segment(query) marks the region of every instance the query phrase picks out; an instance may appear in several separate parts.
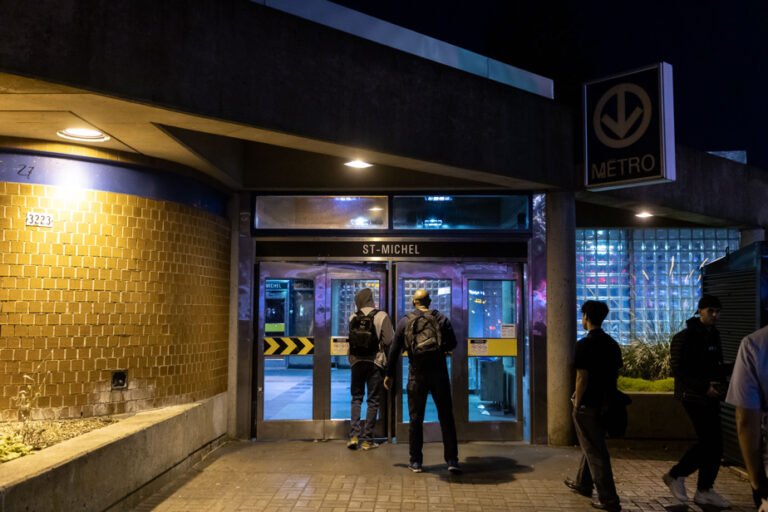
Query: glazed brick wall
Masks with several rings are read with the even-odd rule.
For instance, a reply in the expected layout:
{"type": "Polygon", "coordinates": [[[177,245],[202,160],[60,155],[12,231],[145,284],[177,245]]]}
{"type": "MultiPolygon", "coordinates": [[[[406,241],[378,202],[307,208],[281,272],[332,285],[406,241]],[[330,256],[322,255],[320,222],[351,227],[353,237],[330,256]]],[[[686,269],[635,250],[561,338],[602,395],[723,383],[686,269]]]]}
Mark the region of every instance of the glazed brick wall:
{"type": "Polygon", "coordinates": [[[230,251],[230,228],[227,219],[178,203],[146,199],[131,195],[49,186],[0,182],[0,420],[13,420],[19,416],[15,398],[24,383],[24,374],[46,380],[32,413],[32,418],[65,418],[122,413],[199,400],[226,390],[230,251]],[[53,228],[26,226],[26,213],[31,211],[54,214],[53,228]],[[114,370],[127,371],[127,388],[113,391],[110,379],[114,370]]]}

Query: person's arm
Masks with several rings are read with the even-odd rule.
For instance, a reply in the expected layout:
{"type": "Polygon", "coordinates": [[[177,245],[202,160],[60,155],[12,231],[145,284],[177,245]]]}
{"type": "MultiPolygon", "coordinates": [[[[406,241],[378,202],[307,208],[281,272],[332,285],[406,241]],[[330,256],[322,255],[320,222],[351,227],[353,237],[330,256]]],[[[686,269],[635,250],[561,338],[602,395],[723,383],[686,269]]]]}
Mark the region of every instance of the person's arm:
{"type": "Polygon", "coordinates": [[[385,351],[388,351],[390,345],[394,337],[394,330],[389,316],[383,312],[381,324],[379,330],[379,338],[380,342],[383,346],[385,351]]]}
{"type": "Polygon", "coordinates": [[[745,463],[750,483],[754,490],[759,489],[761,482],[765,487],[765,471],[762,463],[761,442],[761,431],[760,427],[762,412],[758,409],[745,408],[737,406],[735,412],[736,424],[739,444],[745,463]]]}
{"type": "Polygon", "coordinates": [[[589,379],[589,371],[584,369],[576,369],[576,380],[574,396],[574,402],[573,400],[574,407],[578,408],[580,404],[587,387],[589,379]]]}
{"type": "Polygon", "coordinates": [[[398,361],[404,345],[405,317],[398,324],[392,343],[390,344],[387,362],[387,367],[385,371],[384,385],[385,389],[390,390],[392,381],[396,372],[398,361]]]}
{"type": "Polygon", "coordinates": [[[441,336],[442,340],[443,350],[446,352],[450,352],[456,348],[457,344],[457,340],[453,329],[450,321],[447,317],[443,315],[441,320],[442,321],[440,326],[442,330],[441,336]]]}

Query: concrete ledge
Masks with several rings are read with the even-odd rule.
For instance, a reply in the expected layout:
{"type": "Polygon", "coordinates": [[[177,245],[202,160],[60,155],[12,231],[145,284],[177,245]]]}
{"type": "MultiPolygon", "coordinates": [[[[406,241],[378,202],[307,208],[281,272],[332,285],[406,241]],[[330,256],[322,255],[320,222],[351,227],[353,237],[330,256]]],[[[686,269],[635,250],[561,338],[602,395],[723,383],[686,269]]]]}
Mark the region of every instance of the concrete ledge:
{"type": "Polygon", "coordinates": [[[628,425],[625,437],[629,439],[657,439],[676,440],[695,439],[695,431],[681,403],[673,398],[673,393],[660,393],[636,392],[628,393],[633,403],[627,408],[628,418],[628,425]]]}
{"type": "Polygon", "coordinates": [[[188,458],[201,448],[222,437],[226,431],[226,393],[203,401],[138,413],[113,425],[99,429],[25,457],[0,465],[0,512],[62,510],[101,511],[115,505],[138,489],[188,458]]]}

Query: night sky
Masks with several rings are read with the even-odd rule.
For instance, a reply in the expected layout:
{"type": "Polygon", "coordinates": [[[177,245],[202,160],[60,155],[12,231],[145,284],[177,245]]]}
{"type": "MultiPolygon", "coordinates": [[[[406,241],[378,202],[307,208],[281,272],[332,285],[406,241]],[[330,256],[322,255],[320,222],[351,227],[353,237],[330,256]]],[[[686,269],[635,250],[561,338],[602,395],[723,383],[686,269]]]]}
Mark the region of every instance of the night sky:
{"type": "Polygon", "coordinates": [[[748,163],[768,170],[768,123],[764,118],[768,116],[768,2],[742,1],[737,2],[677,0],[634,2],[613,1],[575,2],[492,0],[475,0],[471,2],[452,2],[432,0],[334,0],[336,3],[553,79],[556,99],[580,110],[582,82],[664,61],[674,66],[676,143],[708,151],[746,150],[748,163]]]}

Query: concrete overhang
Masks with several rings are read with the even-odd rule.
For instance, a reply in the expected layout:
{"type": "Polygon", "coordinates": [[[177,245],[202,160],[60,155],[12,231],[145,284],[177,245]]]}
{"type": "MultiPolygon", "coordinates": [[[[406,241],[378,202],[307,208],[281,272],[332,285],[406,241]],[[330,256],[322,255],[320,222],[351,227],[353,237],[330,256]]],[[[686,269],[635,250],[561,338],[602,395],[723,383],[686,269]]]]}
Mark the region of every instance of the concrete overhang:
{"type": "Polygon", "coordinates": [[[0,41],[0,135],[53,142],[62,122],[76,119],[111,135],[110,149],[165,160],[200,171],[231,188],[278,189],[429,189],[487,189],[540,190],[574,187],[572,116],[569,109],[547,98],[244,0],[199,3],[183,9],[156,2],[89,2],[62,0],[41,9],[34,5],[0,0],[0,8],[13,23],[4,23],[0,41]],[[336,172],[341,159],[362,158],[378,165],[369,182],[336,172]],[[294,156],[294,165],[282,163],[294,156]]]}
{"type": "Polygon", "coordinates": [[[8,148],[29,148],[29,141],[38,141],[37,149],[53,152],[78,154],[70,147],[80,145],[108,152],[126,153],[174,163],[202,173],[232,190],[380,190],[457,189],[469,190],[546,188],[546,185],[499,175],[389,154],[272,131],[225,120],[215,119],[117,98],[84,90],[0,72],[0,146],[8,148]],[[111,136],[107,142],[85,142],[73,144],[57,136],[57,131],[73,126],[97,129],[111,136]],[[354,170],[342,165],[352,159],[361,159],[375,164],[369,171],[354,170]]]}

